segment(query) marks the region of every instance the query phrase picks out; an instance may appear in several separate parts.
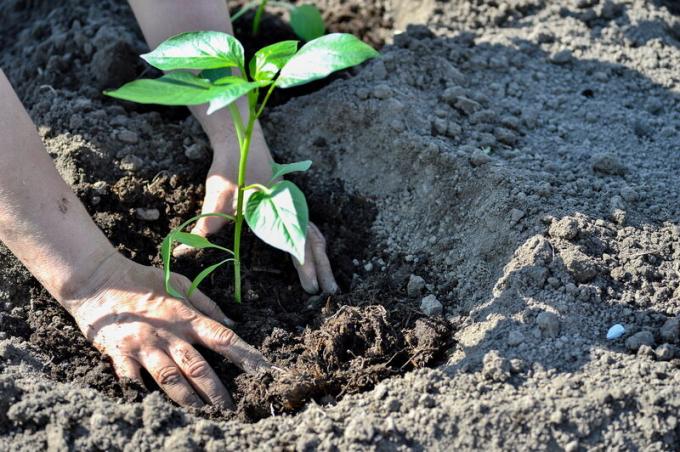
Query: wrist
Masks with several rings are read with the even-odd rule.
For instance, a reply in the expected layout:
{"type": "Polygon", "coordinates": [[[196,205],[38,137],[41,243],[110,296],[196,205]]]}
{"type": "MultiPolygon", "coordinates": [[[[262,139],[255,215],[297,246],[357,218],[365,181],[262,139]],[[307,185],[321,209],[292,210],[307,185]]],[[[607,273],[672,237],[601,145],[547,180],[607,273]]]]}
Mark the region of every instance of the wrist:
{"type": "Polygon", "coordinates": [[[66,280],[61,282],[56,289],[50,291],[60,304],[73,316],[85,300],[97,298],[109,286],[116,276],[130,261],[111,246],[107,248],[98,249],[86,256],[77,265],[75,270],[69,273],[66,280]]]}

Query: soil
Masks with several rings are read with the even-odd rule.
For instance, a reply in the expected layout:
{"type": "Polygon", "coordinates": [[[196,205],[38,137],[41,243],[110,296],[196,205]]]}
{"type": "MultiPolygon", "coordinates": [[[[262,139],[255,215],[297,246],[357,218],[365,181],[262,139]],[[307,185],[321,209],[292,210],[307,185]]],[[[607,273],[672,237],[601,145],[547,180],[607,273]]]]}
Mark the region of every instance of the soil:
{"type": "MultiPolygon", "coordinates": [[[[673,2],[632,0],[610,1],[347,1],[319,1],[331,30],[350,31],[383,48],[381,58],[306,90],[279,99],[263,120],[267,140],[279,161],[311,158],[315,165],[306,177],[296,179],[310,198],[311,217],[325,233],[343,294],[308,297],[301,291],[286,257],[247,237],[246,304],[223,304],[238,321],[237,331],[286,372],[250,378],[216,356],[209,357],[239,402],[236,414],[186,411],[172,404],[159,392],[116,381],[106,360],[88,345],[63,311],[4,248],[0,249],[0,448],[8,450],[64,449],[106,450],[376,449],[677,450],[680,443],[680,183],[680,20],[673,2]],[[443,304],[444,316],[427,316],[420,309],[421,300],[433,296],[443,304]],[[607,331],[616,323],[625,327],[622,337],[607,340],[607,331]]],[[[100,90],[132,79],[145,70],[136,57],[145,47],[126,3],[101,2],[91,7],[74,1],[50,2],[11,0],[0,9],[1,65],[30,113],[61,174],[80,196],[100,227],[122,251],[141,263],[159,265],[157,246],[167,230],[199,210],[210,149],[199,127],[185,110],[143,107],[102,98],[100,90]],[[159,221],[138,220],[138,208],[159,209],[159,221]],[[207,158],[190,160],[183,151],[191,146],[207,158]]],[[[204,284],[209,295],[222,302],[230,290],[227,270],[204,284]]],[[[190,276],[217,257],[206,252],[197,261],[179,260],[177,270],[190,276]]],[[[228,241],[229,230],[215,239],[228,241]]]]}

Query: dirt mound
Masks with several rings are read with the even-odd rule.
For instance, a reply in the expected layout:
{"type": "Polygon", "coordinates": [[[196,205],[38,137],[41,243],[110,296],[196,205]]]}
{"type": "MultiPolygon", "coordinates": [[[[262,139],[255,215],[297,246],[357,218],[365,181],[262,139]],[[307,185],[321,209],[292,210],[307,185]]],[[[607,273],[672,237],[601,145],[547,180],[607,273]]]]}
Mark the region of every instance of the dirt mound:
{"type": "MultiPolygon", "coordinates": [[[[374,20],[399,30],[411,19],[430,23],[396,35],[379,59],[270,111],[263,122],[269,143],[280,160],[314,159],[313,169],[301,180],[320,228],[327,233],[344,295],[304,298],[282,256],[249,242],[248,303],[228,313],[242,321],[238,331],[284,370],[253,378],[241,375],[217,357],[211,358],[238,398],[241,419],[224,420],[221,413],[189,413],[172,405],[158,392],[143,396],[113,381],[109,369],[69,326],[68,320],[6,251],[1,254],[0,443],[10,450],[35,449],[36,445],[90,449],[207,449],[284,448],[477,449],[584,450],[594,448],[673,450],[679,442],[680,374],[680,196],[678,147],[680,143],[679,19],[662,2],[614,1],[408,2],[413,12],[397,0],[347,8],[354,14],[379,10],[374,20]],[[422,298],[441,303],[446,321],[421,314],[422,298]],[[609,340],[606,332],[617,323],[623,327],[623,336],[609,340]],[[80,349],[78,357],[58,350],[72,341],[80,349]],[[119,402],[129,396],[142,398],[141,403],[119,402]],[[436,369],[413,369],[442,362],[436,369]]],[[[59,167],[113,241],[140,262],[158,264],[156,245],[166,230],[198,208],[205,163],[187,158],[183,148],[194,145],[207,155],[209,149],[195,122],[174,110],[142,108],[103,100],[89,82],[94,54],[115,55],[125,67],[134,67],[122,47],[138,52],[141,41],[127,9],[117,4],[89,8],[72,2],[46,16],[47,4],[29,14],[20,1],[0,13],[13,18],[0,34],[19,38],[0,55],[0,62],[27,105],[59,167]],[[136,208],[158,208],[159,222],[141,222],[134,214],[136,208]],[[138,137],[135,144],[119,140],[123,129],[138,137]],[[115,40],[120,52],[106,50],[115,40]]],[[[219,300],[231,284],[226,274],[209,281],[209,294],[219,300]]],[[[214,257],[205,253],[197,263],[180,261],[178,269],[190,275],[214,257]]]]}

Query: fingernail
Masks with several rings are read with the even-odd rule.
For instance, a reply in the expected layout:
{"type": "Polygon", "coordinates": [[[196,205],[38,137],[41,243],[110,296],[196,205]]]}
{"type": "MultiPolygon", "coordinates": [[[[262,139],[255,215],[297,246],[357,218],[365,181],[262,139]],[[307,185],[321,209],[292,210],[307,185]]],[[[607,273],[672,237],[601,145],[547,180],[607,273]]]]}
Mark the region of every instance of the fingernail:
{"type": "Polygon", "coordinates": [[[227,317],[224,317],[222,321],[222,323],[228,327],[234,327],[236,324],[236,322],[227,317]]]}

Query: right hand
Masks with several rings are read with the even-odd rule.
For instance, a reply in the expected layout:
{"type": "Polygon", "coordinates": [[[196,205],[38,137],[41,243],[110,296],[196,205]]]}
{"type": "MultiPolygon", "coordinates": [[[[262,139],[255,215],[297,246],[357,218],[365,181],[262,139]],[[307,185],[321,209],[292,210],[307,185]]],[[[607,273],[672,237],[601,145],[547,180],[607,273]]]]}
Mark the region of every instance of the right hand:
{"type": "MultiPolygon", "coordinates": [[[[163,272],[159,269],[137,264],[119,254],[114,254],[96,271],[106,276],[91,278],[99,287],[79,289],[77,298],[70,300],[65,304],[86,337],[97,349],[111,358],[117,375],[141,382],[141,368],[145,368],[170,398],[182,406],[199,407],[207,403],[230,409],[234,406],[230,395],[214,371],[192,344],[198,344],[221,354],[245,371],[253,373],[270,367],[263,355],[241,339],[230,329],[225,326],[233,324],[213,301],[197,290],[187,302],[171,297],[164,291],[163,272]]],[[[173,273],[172,284],[183,294],[191,284],[187,278],[173,273]]]]}

